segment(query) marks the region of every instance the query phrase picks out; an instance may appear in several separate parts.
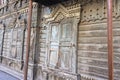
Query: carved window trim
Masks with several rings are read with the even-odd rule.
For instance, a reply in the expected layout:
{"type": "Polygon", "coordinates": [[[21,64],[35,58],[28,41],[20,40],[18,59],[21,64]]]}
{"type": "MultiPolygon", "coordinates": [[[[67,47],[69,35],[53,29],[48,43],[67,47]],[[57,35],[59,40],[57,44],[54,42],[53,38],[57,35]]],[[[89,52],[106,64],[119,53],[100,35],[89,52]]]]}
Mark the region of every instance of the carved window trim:
{"type": "MultiPolygon", "coordinates": [[[[46,51],[46,57],[48,58],[46,59],[46,66],[49,69],[57,70],[58,69],[59,70],[65,71],[65,70],[69,72],[74,73],[76,72],[76,49],[78,48],[76,47],[77,41],[76,41],[77,40],[77,31],[76,30],[77,30],[77,22],[75,18],[67,18],[60,21],[60,22],[52,22],[49,24],[49,26],[56,25],[57,24],[59,28],[58,29],[59,29],[59,36],[62,36],[60,35],[60,27],[62,26],[62,24],[66,24],[66,23],[73,23],[71,24],[72,28],[74,25],[76,28],[75,30],[73,30],[72,36],[76,36],[74,38],[76,38],[75,40],[73,40],[74,42],[71,42],[71,44],[70,45],[75,46],[74,48],[71,49],[75,49],[73,50],[74,54],[72,53],[72,55],[74,55],[75,58],[74,58],[74,60],[71,58],[72,61],[71,61],[71,67],[72,69],[71,70],[67,70],[62,68],[62,67],[55,66],[56,68],[53,67],[53,68],[52,67],[49,67],[49,61],[50,59],[49,58],[51,58],[49,57],[49,50],[48,50],[49,49],[49,45],[51,44],[49,43],[48,39],[49,40],[50,37],[49,34],[50,34],[50,27],[48,27],[48,30],[47,30],[47,39],[46,38],[47,42],[46,43],[47,43],[47,49],[46,49],[47,51],[46,51]],[[74,33],[74,35],[73,34],[74,33]],[[73,61],[74,61],[74,62],[73,61]],[[73,62],[73,63],[72,62],[73,62]],[[73,69],[74,68],[74,69],[73,69]]],[[[60,39],[57,41],[60,42],[60,39]]],[[[58,44],[58,46],[61,46],[58,44]]],[[[60,61],[58,60],[58,61],[60,61]]],[[[74,28],[73,28],[74,29],[74,28]]],[[[59,37],[60,38],[60,37],[59,37]]],[[[59,51],[59,50],[58,50],[59,51]]],[[[58,57],[59,57],[59,56],[58,57]]],[[[59,64],[58,65],[59,65],[59,64]]]]}

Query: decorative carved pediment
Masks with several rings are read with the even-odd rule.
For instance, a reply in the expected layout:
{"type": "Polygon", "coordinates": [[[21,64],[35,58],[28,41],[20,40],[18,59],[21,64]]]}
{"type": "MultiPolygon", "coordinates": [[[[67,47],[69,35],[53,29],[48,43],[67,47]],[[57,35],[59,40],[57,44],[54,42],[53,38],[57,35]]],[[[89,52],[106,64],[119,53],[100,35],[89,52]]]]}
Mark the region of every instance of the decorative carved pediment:
{"type": "Polygon", "coordinates": [[[57,22],[61,20],[65,17],[66,17],[64,14],[60,13],[56,16],[55,21],[57,22]]]}
{"type": "Polygon", "coordinates": [[[66,7],[61,4],[60,4],[58,5],[57,5],[55,9],[53,9],[51,13],[48,15],[44,15],[44,19],[45,18],[47,22],[52,21],[59,21],[65,18],[72,17],[79,17],[80,13],[80,4],[76,4],[71,6],[66,7]]]}

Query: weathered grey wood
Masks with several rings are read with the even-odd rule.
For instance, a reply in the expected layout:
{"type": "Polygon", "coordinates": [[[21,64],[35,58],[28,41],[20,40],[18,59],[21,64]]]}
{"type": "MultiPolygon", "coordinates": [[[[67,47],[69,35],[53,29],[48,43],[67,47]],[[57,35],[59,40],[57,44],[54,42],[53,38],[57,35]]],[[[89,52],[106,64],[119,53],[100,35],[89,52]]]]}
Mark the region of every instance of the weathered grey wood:
{"type": "MultiPolygon", "coordinates": [[[[41,8],[36,5],[33,6],[33,11],[34,15],[32,17],[32,22],[31,47],[30,56],[29,71],[29,75],[31,76],[31,80],[34,76],[36,80],[71,80],[70,77],[76,77],[77,75],[73,76],[69,75],[72,73],[77,74],[81,74],[81,79],[84,80],[106,80],[108,79],[107,74],[107,40],[106,35],[107,37],[107,32],[106,27],[107,29],[106,20],[107,16],[106,11],[106,0],[79,0],[82,1],[76,0],[71,0],[66,2],[52,6],[49,7],[43,6],[41,8]],[[80,21],[79,25],[77,24],[79,19],[80,19],[80,21]],[[68,71],[67,75],[62,75],[67,73],[66,72],[66,71],[68,71]],[[55,65],[51,67],[50,64],[51,64],[55,65]],[[44,70],[44,66],[45,68],[45,73],[44,70]],[[40,11],[38,10],[36,9],[40,9],[40,11]],[[56,27],[54,25],[55,23],[56,27]],[[62,77],[64,76],[65,78],[62,77]]],[[[26,20],[28,11],[27,7],[28,1],[26,0],[13,0],[7,5],[0,5],[0,20],[2,20],[6,27],[5,32],[3,47],[3,60],[2,64],[8,66],[14,70],[20,72],[23,70],[20,70],[22,64],[21,63],[24,59],[26,48],[22,48],[25,46],[26,42],[26,30],[24,33],[23,28],[27,24],[26,20]],[[22,42],[23,46],[21,46],[22,42]]],[[[120,4],[120,0],[114,0],[113,11],[113,21],[114,19],[113,26],[113,30],[114,36],[113,40],[114,50],[115,80],[119,80],[120,70],[119,71],[120,62],[119,64],[120,56],[120,45],[118,45],[120,42],[120,37],[119,39],[120,33],[120,4]]],[[[2,38],[2,36],[1,35],[0,38],[0,42],[2,38]]]]}
{"type": "MultiPolygon", "coordinates": [[[[96,80],[101,80],[106,79],[104,80],[108,79],[107,68],[107,44],[107,36],[106,27],[107,29],[106,20],[106,15],[107,17],[106,10],[106,1],[104,0],[99,2],[98,0],[96,1],[92,1],[92,2],[87,4],[82,7],[83,9],[83,11],[81,15],[82,17],[81,23],[79,27],[78,47],[78,68],[79,68],[78,72],[81,73],[86,76],[85,74],[87,74],[88,78],[91,78],[88,76],[97,76],[97,78],[93,77],[92,78],[96,80]],[[93,5],[95,7],[93,10],[93,5]],[[90,6],[91,4],[92,6],[90,6]]],[[[120,47],[118,44],[119,44],[119,29],[120,27],[118,26],[119,24],[118,14],[117,13],[119,12],[118,7],[119,2],[120,1],[116,0],[113,2],[117,1],[117,3],[114,4],[113,19],[114,19],[113,26],[113,36],[114,54],[114,58],[115,72],[114,72],[116,76],[115,75],[116,80],[118,78],[116,74],[117,73],[119,73],[118,67],[117,67],[119,64],[119,53],[120,51],[118,50],[120,47]]]]}

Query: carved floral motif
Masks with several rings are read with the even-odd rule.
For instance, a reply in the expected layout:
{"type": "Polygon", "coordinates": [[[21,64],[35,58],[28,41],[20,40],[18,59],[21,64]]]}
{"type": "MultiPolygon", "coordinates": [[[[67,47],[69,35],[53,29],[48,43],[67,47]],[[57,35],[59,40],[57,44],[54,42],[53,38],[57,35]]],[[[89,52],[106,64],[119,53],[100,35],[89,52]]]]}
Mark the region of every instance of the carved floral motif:
{"type": "MultiPolygon", "coordinates": [[[[82,6],[81,20],[82,24],[94,23],[103,22],[107,20],[107,4],[106,0],[91,0],[90,2],[83,5],[82,6]]],[[[120,4],[119,6],[120,1],[118,0],[114,0],[113,5],[113,19],[115,20],[119,20],[120,18],[120,14],[117,14],[120,12],[119,7],[120,9],[120,4]]]]}

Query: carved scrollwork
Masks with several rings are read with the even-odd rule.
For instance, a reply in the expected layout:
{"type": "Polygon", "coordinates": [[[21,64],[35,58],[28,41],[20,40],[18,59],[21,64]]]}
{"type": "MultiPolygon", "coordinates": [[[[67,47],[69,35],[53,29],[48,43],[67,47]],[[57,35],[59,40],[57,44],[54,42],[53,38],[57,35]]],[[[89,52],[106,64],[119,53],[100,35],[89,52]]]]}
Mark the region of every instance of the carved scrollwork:
{"type": "MultiPolygon", "coordinates": [[[[103,22],[107,20],[107,4],[106,0],[91,0],[90,2],[83,5],[82,6],[81,21],[82,24],[95,23],[99,22],[103,22]]],[[[114,0],[113,3],[113,19],[118,20],[120,19],[120,14],[118,14],[120,11],[120,4],[119,6],[120,1],[118,0],[114,0]]]]}
{"type": "Polygon", "coordinates": [[[14,12],[18,10],[19,9],[24,8],[22,7],[27,7],[27,4],[28,0],[15,0],[9,1],[10,0],[6,1],[7,3],[3,5],[0,5],[0,16],[7,14],[9,14],[9,12],[14,12]]]}
{"type": "Polygon", "coordinates": [[[47,22],[52,21],[59,21],[66,17],[68,18],[69,17],[79,17],[80,15],[80,11],[81,7],[80,9],[80,4],[76,4],[69,6],[65,7],[64,5],[60,4],[58,4],[55,8],[55,5],[53,10],[52,8],[52,12],[48,14],[43,15],[45,19],[45,21],[49,21],[47,22]]]}

